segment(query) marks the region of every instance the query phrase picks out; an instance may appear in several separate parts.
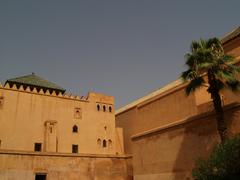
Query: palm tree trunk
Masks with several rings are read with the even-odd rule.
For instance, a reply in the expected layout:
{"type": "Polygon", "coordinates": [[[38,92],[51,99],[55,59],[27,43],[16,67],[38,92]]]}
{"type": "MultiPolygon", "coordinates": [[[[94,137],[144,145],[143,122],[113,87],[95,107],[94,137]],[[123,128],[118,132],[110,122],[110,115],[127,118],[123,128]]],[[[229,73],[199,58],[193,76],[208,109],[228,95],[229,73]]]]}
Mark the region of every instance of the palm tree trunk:
{"type": "Polygon", "coordinates": [[[212,71],[208,71],[208,76],[209,86],[208,91],[211,95],[211,97],[213,100],[214,107],[216,115],[216,119],[218,132],[222,143],[223,142],[228,138],[227,130],[227,126],[224,117],[224,113],[223,109],[220,95],[219,90],[217,79],[215,77],[213,73],[210,72],[212,71]]]}
{"type": "Polygon", "coordinates": [[[213,98],[213,102],[216,114],[217,126],[218,130],[221,140],[221,142],[224,142],[227,138],[227,126],[224,118],[224,114],[222,106],[221,99],[219,93],[215,93],[213,96],[212,94],[213,98]]]}

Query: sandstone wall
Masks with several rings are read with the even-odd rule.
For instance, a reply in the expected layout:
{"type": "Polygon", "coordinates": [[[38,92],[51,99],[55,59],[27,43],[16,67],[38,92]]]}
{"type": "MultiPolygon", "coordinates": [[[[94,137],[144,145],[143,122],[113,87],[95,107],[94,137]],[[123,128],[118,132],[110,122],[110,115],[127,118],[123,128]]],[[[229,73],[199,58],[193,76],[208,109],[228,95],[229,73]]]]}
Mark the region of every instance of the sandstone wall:
{"type": "Polygon", "coordinates": [[[121,156],[87,155],[80,155],[45,153],[38,154],[38,153],[21,152],[13,151],[5,151],[1,150],[0,153],[0,180],[31,180],[35,179],[35,174],[40,173],[46,174],[48,180],[110,180],[132,180],[132,172],[131,157],[127,156],[121,156]]]}
{"type": "Polygon", "coordinates": [[[116,115],[116,126],[123,128],[124,136],[124,145],[126,153],[132,153],[132,147],[131,136],[135,134],[140,133],[144,131],[150,130],[157,127],[171,123],[183,118],[189,117],[193,115],[197,114],[197,109],[195,105],[195,96],[193,95],[186,97],[183,84],[172,91],[166,92],[146,102],[140,104],[128,110],[123,112],[116,115]],[[182,107],[186,107],[183,111],[182,107]]]}
{"type": "MultiPolygon", "coordinates": [[[[216,127],[216,123],[214,113],[207,113],[207,114],[195,116],[189,119],[184,119],[181,123],[166,127],[159,128],[154,131],[142,133],[136,136],[132,136],[132,140],[134,176],[134,180],[186,180],[191,179],[191,172],[195,164],[195,162],[199,157],[206,158],[213,148],[219,141],[218,133],[216,127]]],[[[232,104],[226,111],[225,115],[228,120],[228,127],[232,135],[240,133],[240,125],[239,121],[240,117],[240,104],[232,104]]]]}
{"type": "Polygon", "coordinates": [[[2,88],[0,83],[0,148],[5,149],[29,151],[34,151],[34,143],[42,143],[42,151],[47,152],[53,152],[72,153],[72,145],[78,145],[78,152],[81,153],[106,154],[114,154],[123,152],[123,149],[116,149],[116,145],[122,144],[122,142],[115,142],[121,138],[116,138],[114,107],[114,98],[106,95],[94,93],[89,93],[87,97],[81,97],[65,94],[63,95],[49,94],[49,92],[44,93],[43,91],[30,90],[29,87],[24,90],[21,86],[18,90],[16,87],[11,87],[7,84],[2,88]],[[73,132],[73,126],[77,126],[77,132],[73,132]],[[106,140],[106,147],[103,147],[103,141],[106,140]]]}
{"type": "MultiPolygon", "coordinates": [[[[186,180],[191,179],[191,172],[195,162],[200,157],[207,157],[213,148],[219,141],[219,137],[216,128],[216,121],[214,116],[212,100],[205,87],[199,89],[193,94],[187,97],[184,92],[185,85],[180,83],[171,83],[158,91],[152,92],[153,96],[147,95],[124,107],[119,109],[116,114],[116,125],[123,128],[124,136],[124,143],[125,153],[133,153],[133,159],[134,179],[139,180],[186,180]]],[[[240,93],[233,93],[229,90],[220,91],[225,113],[225,118],[227,121],[230,135],[234,135],[240,133],[240,93]]],[[[225,52],[236,58],[236,65],[240,65],[240,35],[230,40],[223,45],[225,52]]]]}

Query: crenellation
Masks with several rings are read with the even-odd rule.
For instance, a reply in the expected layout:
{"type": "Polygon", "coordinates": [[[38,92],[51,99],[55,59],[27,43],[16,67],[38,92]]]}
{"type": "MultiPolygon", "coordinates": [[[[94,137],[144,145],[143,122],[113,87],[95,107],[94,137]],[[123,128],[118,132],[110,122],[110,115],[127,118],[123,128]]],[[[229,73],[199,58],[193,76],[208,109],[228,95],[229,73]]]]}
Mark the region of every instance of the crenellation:
{"type": "Polygon", "coordinates": [[[11,88],[12,89],[17,90],[18,89],[15,83],[11,88]]]}
{"type": "Polygon", "coordinates": [[[36,88],[34,87],[32,91],[34,93],[38,93],[36,88]]]}
{"type": "Polygon", "coordinates": [[[29,86],[26,86],[28,87],[24,90],[27,92],[31,92],[31,90],[29,86]]]}
{"type": "Polygon", "coordinates": [[[53,90],[51,94],[49,90],[48,91],[47,89],[45,93],[44,90],[42,88],[38,91],[36,87],[35,86],[32,90],[29,85],[24,89],[23,85],[20,85],[18,88],[16,84],[15,85],[14,83],[12,87],[10,87],[9,83],[6,83],[4,87],[0,83],[0,88],[9,89],[7,90],[19,91],[28,93],[32,93],[36,94],[49,96],[62,98],[76,100],[83,101],[87,101],[87,99],[83,96],[82,96],[71,94],[59,92],[57,95],[56,91],[53,90]]]}
{"type": "Polygon", "coordinates": [[[75,97],[75,99],[80,100],[80,98],[77,94],[75,97]]]}
{"type": "Polygon", "coordinates": [[[51,95],[49,90],[46,90],[45,94],[47,95],[51,95]]]}
{"type": "Polygon", "coordinates": [[[24,91],[23,85],[20,85],[19,89],[17,90],[21,91],[24,91]]]}
{"type": "Polygon", "coordinates": [[[42,88],[39,90],[39,94],[44,94],[44,92],[42,88]]]}
{"type": "Polygon", "coordinates": [[[10,89],[10,87],[9,83],[6,83],[4,87],[6,89],[10,89]]]}
{"type": "Polygon", "coordinates": [[[57,95],[55,91],[53,91],[51,95],[53,96],[57,96],[57,95]]]}
{"type": "Polygon", "coordinates": [[[66,98],[70,98],[69,94],[65,93],[63,97],[66,98]]]}

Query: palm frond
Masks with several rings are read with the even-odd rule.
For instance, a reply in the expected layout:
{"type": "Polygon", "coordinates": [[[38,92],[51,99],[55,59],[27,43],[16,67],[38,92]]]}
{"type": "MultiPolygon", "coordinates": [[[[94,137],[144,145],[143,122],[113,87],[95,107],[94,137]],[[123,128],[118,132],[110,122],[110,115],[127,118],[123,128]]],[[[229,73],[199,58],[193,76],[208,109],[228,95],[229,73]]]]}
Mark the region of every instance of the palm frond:
{"type": "Polygon", "coordinates": [[[193,92],[198,88],[204,84],[205,82],[203,78],[204,77],[198,77],[194,79],[190,81],[190,82],[187,86],[185,90],[186,94],[188,95],[193,92]]]}
{"type": "Polygon", "coordinates": [[[235,77],[233,73],[227,69],[217,69],[219,70],[215,71],[215,74],[217,78],[219,78],[223,80],[231,81],[231,80],[235,79],[235,77]]]}
{"type": "Polygon", "coordinates": [[[240,67],[237,66],[233,64],[224,63],[220,63],[214,66],[214,68],[215,72],[214,72],[216,75],[217,76],[220,78],[224,79],[224,78],[228,79],[232,79],[232,77],[236,78],[235,77],[239,72],[240,74],[240,67]]]}
{"type": "Polygon", "coordinates": [[[228,66],[229,70],[230,70],[234,73],[240,73],[240,67],[235,65],[229,64],[228,66]]]}
{"type": "Polygon", "coordinates": [[[214,37],[215,38],[210,38],[210,39],[206,41],[206,48],[210,49],[214,47],[214,48],[222,50],[222,47],[221,42],[218,38],[214,37]]]}
{"type": "Polygon", "coordinates": [[[208,63],[213,65],[214,61],[212,60],[213,58],[211,51],[207,49],[200,49],[202,50],[198,50],[196,54],[196,56],[198,60],[198,64],[200,65],[202,63],[208,63]]]}
{"type": "Polygon", "coordinates": [[[234,80],[228,81],[226,82],[227,86],[233,91],[236,91],[240,89],[240,81],[236,79],[232,79],[234,80]]]}
{"type": "Polygon", "coordinates": [[[224,61],[222,62],[229,63],[230,63],[234,61],[234,58],[232,56],[228,55],[224,55],[222,59],[224,61]]]}
{"type": "Polygon", "coordinates": [[[200,42],[193,40],[195,41],[192,41],[190,48],[190,50],[192,53],[198,50],[199,49],[201,49],[201,45],[202,47],[201,43],[198,43],[200,42]]]}
{"type": "Polygon", "coordinates": [[[190,69],[186,71],[185,71],[181,74],[181,78],[185,81],[191,80],[197,77],[198,76],[196,72],[197,71],[195,71],[191,69],[190,69]]]}
{"type": "Polygon", "coordinates": [[[190,52],[185,55],[186,63],[188,70],[182,73],[181,78],[185,81],[190,81],[186,89],[186,94],[188,95],[196,89],[196,88],[205,84],[204,79],[201,77],[206,73],[211,72],[212,79],[210,84],[208,85],[209,89],[213,89],[214,91],[218,91],[225,87],[229,87],[233,90],[239,87],[239,82],[236,78],[236,76],[240,71],[240,67],[235,66],[232,62],[235,59],[231,56],[225,54],[221,42],[218,38],[212,38],[206,41],[202,39],[198,41],[192,41],[190,49],[190,52]]]}
{"type": "Polygon", "coordinates": [[[200,42],[201,48],[199,49],[206,49],[206,41],[204,39],[200,38],[199,44],[200,42]]]}
{"type": "Polygon", "coordinates": [[[186,65],[190,68],[195,69],[193,70],[201,72],[203,71],[207,68],[213,67],[215,62],[212,61],[212,55],[210,51],[205,49],[200,49],[194,53],[191,54],[189,53],[185,55],[186,61],[186,65]]]}
{"type": "Polygon", "coordinates": [[[213,63],[206,62],[203,62],[197,66],[201,69],[204,70],[206,69],[207,71],[208,68],[213,66],[213,63]]]}
{"type": "Polygon", "coordinates": [[[189,68],[193,68],[196,63],[196,61],[195,63],[196,59],[193,54],[188,53],[185,55],[186,63],[185,63],[189,68]]]}

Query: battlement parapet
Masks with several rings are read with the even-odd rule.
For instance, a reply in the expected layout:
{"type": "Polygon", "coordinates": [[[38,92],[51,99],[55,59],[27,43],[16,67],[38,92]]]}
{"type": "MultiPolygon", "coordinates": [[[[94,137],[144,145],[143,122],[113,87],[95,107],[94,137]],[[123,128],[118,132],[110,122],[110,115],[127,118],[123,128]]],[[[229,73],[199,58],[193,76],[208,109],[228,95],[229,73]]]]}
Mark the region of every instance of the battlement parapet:
{"type": "Polygon", "coordinates": [[[7,83],[4,85],[3,86],[0,82],[0,89],[3,89],[16,91],[29,93],[42,95],[56,97],[62,98],[75,100],[82,101],[88,101],[86,96],[80,96],[72,94],[65,93],[59,92],[57,93],[54,89],[51,93],[49,90],[44,91],[41,87],[38,91],[36,87],[32,88],[29,86],[28,85],[25,89],[22,85],[18,87],[15,84],[11,87],[9,83],[7,83]]]}

